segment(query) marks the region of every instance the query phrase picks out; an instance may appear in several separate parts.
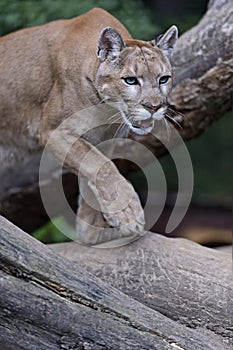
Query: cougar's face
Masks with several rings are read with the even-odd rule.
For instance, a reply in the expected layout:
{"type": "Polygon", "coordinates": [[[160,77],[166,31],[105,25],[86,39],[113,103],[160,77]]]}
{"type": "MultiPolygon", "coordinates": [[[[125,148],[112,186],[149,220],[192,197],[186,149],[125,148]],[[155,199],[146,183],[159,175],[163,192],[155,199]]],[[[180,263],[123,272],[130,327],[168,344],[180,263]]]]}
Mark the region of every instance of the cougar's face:
{"type": "Polygon", "coordinates": [[[154,126],[154,121],[159,120],[164,118],[167,108],[167,99],[172,87],[172,75],[171,66],[168,59],[158,47],[149,46],[133,46],[125,47],[115,59],[107,59],[100,63],[97,75],[97,89],[99,94],[103,100],[118,109],[124,121],[133,132],[140,135],[144,135],[150,133],[154,126]]]}

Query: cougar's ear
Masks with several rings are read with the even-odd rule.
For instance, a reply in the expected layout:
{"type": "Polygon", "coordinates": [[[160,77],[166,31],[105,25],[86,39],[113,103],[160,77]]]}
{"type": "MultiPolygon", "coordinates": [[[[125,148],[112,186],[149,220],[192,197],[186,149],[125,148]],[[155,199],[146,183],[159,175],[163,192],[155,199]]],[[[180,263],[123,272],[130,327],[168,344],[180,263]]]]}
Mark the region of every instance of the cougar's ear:
{"type": "Polygon", "coordinates": [[[125,47],[125,44],[120,34],[114,29],[110,27],[105,27],[102,31],[99,38],[97,55],[100,61],[103,62],[107,57],[114,58],[118,55],[121,50],[125,47]]]}
{"type": "Polygon", "coordinates": [[[176,43],[178,36],[178,30],[176,26],[174,25],[173,24],[165,33],[165,34],[160,35],[155,41],[155,45],[159,48],[164,51],[165,55],[170,56],[172,55],[175,43],[176,43]]]}

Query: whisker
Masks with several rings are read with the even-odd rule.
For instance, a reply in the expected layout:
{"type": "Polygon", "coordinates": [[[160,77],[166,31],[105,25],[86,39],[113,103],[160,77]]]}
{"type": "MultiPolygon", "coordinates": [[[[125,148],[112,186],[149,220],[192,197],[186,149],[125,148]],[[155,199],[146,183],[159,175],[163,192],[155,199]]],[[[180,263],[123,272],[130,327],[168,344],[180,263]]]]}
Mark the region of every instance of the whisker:
{"type": "Polygon", "coordinates": [[[121,108],[119,104],[118,106],[120,114],[120,118],[122,121],[122,122],[118,128],[117,129],[113,137],[113,138],[117,138],[116,137],[120,132],[121,131],[123,130],[125,133],[124,137],[127,137],[129,133],[130,128],[129,124],[129,120],[125,115],[125,114],[121,108]],[[128,120],[125,120],[126,119],[128,120]]]}
{"type": "MultiPolygon", "coordinates": [[[[108,125],[106,126],[105,131],[108,131],[110,127],[114,125],[115,124],[120,124],[112,137],[113,138],[115,138],[118,133],[119,133],[121,129],[124,125],[124,123],[122,119],[122,116],[119,110],[118,112],[108,118],[109,122],[110,121],[108,125]]],[[[127,134],[128,135],[124,137],[126,137],[129,135],[127,134]]]]}
{"type": "MultiPolygon", "coordinates": [[[[172,123],[179,127],[181,129],[183,129],[179,122],[173,118],[170,114],[167,113],[170,112],[168,113],[172,112],[170,110],[167,112],[166,112],[164,116],[166,117],[164,118],[166,118],[172,123]]],[[[178,115],[177,113],[176,115],[178,115]]]]}
{"type": "Polygon", "coordinates": [[[114,124],[116,124],[120,122],[121,120],[122,122],[122,118],[119,111],[118,112],[114,114],[108,118],[109,122],[108,126],[106,127],[108,128],[114,124]]]}
{"type": "Polygon", "coordinates": [[[170,112],[172,112],[175,117],[175,115],[179,115],[183,117],[185,116],[181,113],[181,112],[176,109],[176,107],[170,104],[166,107],[168,108],[170,112]]]}
{"type": "MultiPolygon", "coordinates": [[[[182,121],[185,117],[184,114],[183,114],[179,111],[177,111],[175,107],[170,105],[169,105],[167,109],[169,112],[170,117],[176,117],[180,116],[182,119],[182,121]]],[[[178,122],[177,119],[176,121],[178,122]]]]}
{"type": "Polygon", "coordinates": [[[122,120],[122,118],[120,113],[118,110],[118,112],[114,114],[107,119],[112,120],[114,121],[112,121],[113,123],[117,121],[122,120]]]}
{"type": "Polygon", "coordinates": [[[171,130],[170,126],[165,118],[162,119],[162,120],[166,128],[167,134],[167,143],[170,139],[171,134],[171,130]]]}
{"type": "Polygon", "coordinates": [[[129,132],[129,126],[124,122],[122,123],[121,123],[119,127],[117,129],[114,135],[113,134],[113,138],[116,138],[117,136],[120,132],[121,131],[126,132],[124,136],[125,137],[127,137],[129,132]]]}

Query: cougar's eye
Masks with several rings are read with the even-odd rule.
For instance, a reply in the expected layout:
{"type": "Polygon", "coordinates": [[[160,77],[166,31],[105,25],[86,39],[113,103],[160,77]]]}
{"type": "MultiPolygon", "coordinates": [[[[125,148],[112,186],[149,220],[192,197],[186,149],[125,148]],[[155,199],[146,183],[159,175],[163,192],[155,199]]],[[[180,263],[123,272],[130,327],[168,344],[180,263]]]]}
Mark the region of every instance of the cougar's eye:
{"type": "Polygon", "coordinates": [[[138,85],[139,83],[137,78],[135,77],[126,77],[122,79],[124,80],[126,84],[131,85],[138,85]]]}
{"type": "Polygon", "coordinates": [[[159,83],[160,84],[166,84],[170,78],[172,76],[166,75],[161,77],[160,76],[159,83]]]}

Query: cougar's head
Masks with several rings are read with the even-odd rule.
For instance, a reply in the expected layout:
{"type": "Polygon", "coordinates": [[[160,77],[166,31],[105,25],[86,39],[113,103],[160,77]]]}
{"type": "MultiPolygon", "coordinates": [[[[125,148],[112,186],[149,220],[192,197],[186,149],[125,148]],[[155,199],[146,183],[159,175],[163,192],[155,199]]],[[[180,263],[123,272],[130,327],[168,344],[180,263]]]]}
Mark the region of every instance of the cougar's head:
{"type": "Polygon", "coordinates": [[[127,40],[125,43],[121,36],[115,29],[108,27],[101,32],[98,45],[99,45],[97,54],[99,59],[99,65],[96,78],[96,88],[103,101],[112,105],[118,109],[122,116],[123,120],[133,132],[140,135],[144,135],[150,133],[154,126],[154,120],[159,120],[165,117],[167,109],[167,99],[172,87],[172,71],[169,57],[172,53],[178,34],[177,28],[173,25],[165,34],[160,36],[157,41],[154,40],[149,42],[134,40],[127,40]]]}

